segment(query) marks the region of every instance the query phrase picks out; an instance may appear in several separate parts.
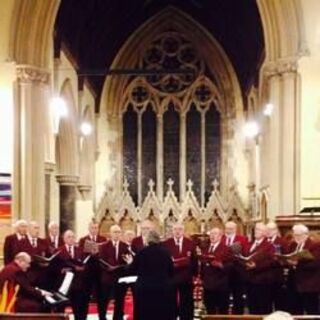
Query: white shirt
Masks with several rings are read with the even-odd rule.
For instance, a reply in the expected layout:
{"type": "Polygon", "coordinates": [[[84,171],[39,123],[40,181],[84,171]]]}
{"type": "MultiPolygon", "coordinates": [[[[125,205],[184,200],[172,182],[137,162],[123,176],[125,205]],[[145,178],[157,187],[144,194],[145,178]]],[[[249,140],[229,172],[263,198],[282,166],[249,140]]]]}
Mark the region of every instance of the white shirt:
{"type": "Polygon", "coordinates": [[[30,243],[32,247],[37,247],[37,238],[29,236],[28,238],[30,243]]]}
{"type": "Polygon", "coordinates": [[[256,248],[256,247],[260,245],[263,240],[264,239],[259,239],[261,240],[255,240],[250,249],[250,252],[254,251],[256,248]]]}
{"type": "Polygon", "coordinates": [[[70,245],[66,245],[67,252],[68,252],[72,259],[73,257],[74,259],[74,246],[70,245]]]}
{"type": "Polygon", "coordinates": [[[231,235],[228,235],[230,236],[226,235],[226,244],[227,246],[231,246],[233,243],[235,238],[235,234],[231,235]]]}
{"type": "Polygon", "coordinates": [[[112,241],[113,245],[115,249],[115,259],[118,260],[119,248],[119,241],[112,241]]]}
{"type": "Polygon", "coordinates": [[[181,236],[181,238],[177,239],[179,238],[174,238],[175,243],[179,248],[179,253],[183,252],[182,251],[183,239],[181,236]]]}
{"type": "Polygon", "coordinates": [[[210,253],[214,253],[220,243],[221,242],[217,242],[215,243],[211,243],[209,249],[208,253],[209,252],[210,253]]]}
{"type": "Polygon", "coordinates": [[[58,236],[51,236],[50,234],[51,243],[54,243],[54,247],[57,248],[58,248],[58,236]]]}

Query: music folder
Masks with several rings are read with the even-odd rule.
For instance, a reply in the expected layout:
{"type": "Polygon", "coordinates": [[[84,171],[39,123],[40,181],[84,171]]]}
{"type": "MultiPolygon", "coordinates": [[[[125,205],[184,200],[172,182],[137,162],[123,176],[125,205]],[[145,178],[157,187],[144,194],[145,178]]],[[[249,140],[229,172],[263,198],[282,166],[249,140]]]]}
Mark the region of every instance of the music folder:
{"type": "Polygon", "coordinates": [[[45,299],[49,304],[53,306],[63,304],[68,302],[69,300],[67,296],[68,293],[74,277],[74,273],[69,271],[66,273],[62,283],[59,289],[55,292],[51,292],[53,296],[46,296],[45,299]]]}

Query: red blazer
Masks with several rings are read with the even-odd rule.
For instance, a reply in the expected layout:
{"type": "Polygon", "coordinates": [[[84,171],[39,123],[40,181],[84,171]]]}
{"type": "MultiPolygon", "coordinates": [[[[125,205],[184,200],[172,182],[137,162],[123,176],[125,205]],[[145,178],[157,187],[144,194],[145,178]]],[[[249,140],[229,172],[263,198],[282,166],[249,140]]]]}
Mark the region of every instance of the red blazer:
{"type": "Polygon", "coordinates": [[[143,243],[143,239],[142,236],[137,236],[139,237],[136,237],[132,240],[131,247],[133,251],[133,252],[137,253],[142,250],[145,246],[143,243]]]}
{"type": "MultiPolygon", "coordinates": [[[[90,235],[87,235],[83,237],[79,240],[79,247],[84,248],[84,244],[86,240],[91,240],[90,235]]],[[[98,243],[102,243],[107,241],[105,237],[100,235],[97,235],[96,242],[98,243]]]]}
{"type": "Polygon", "coordinates": [[[61,236],[58,236],[58,246],[56,249],[55,244],[55,243],[51,241],[51,240],[50,236],[47,236],[45,240],[50,254],[51,255],[60,247],[64,244],[64,242],[61,236]]]}
{"type": "MultiPolygon", "coordinates": [[[[303,249],[309,250],[312,254],[314,256],[314,260],[299,260],[297,265],[295,269],[291,269],[291,274],[293,274],[293,278],[298,292],[320,292],[320,243],[312,241],[309,237],[306,241],[303,249]]],[[[288,248],[288,252],[294,252],[297,247],[297,242],[292,242],[288,248]]]]}
{"type": "MultiPolygon", "coordinates": [[[[20,251],[22,251],[26,252],[32,257],[35,255],[42,256],[44,257],[49,256],[49,250],[47,246],[47,244],[45,240],[40,238],[37,238],[37,246],[35,247],[32,246],[29,240],[29,238],[20,241],[20,251]]],[[[46,287],[45,284],[47,267],[42,266],[37,263],[33,261],[32,261],[31,265],[27,272],[30,282],[32,285],[42,287],[42,288],[46,287]]]]}
{"type": "Polygon", "coordinates": [[[86,267],[83,263],[84,258],[85,258],[81,248],[77,246],[74,246],[74,257],[72,258],[67,250],[66,246],[64,245],[58,249],[60,252],[57,257],[59,265],[60,275],[60,282],[61,284],[64,277],[64,271],[70,269],[75,275],[70,289],[70,293],[81,290],[83,289],[84,273],[86,267]]]}
{"type": "Polygon", "coordinates": [[[0,273],[0,289],[2,292],[2,288],[5,281],[8,281],[13,284],[18,284],[20,288],[19,289],[15,306],[15,312],[42,312],[42,302],[43,298],[39,290],[37,290],[30,284],[29,279],[26,272],[23,272],[19,266],[15,262],[11,262],[2,269],[0,273]]]}
{"type": "Polygon", "coordinates": [[[202,253],[200,257],[201,265],[201,274],[203,281],[203,285],[204,289],[219,291],[228,291],[229,287],[229,281],[230,271],[232,266],[233,254],[230,248],[226,246],[222,239],[213,253],[209,253],[210,243],[206,248],[202,250],[202,253]],[[216,264],[216,263],[221,264],[221,266],[216,264]]]}
{"type": "MultiPolygon", "coordinates": [[[[243,254],[245,253],[248,248],[248,244],[249,245],[247,237],[237,234],[236,234],[233,240],[233,242],[228,246],[232,246],[238,244],[239,244],[240,249],[241,249],[240,253],[243,254]]],[[[224,234],[221,241],[226,245],[227,245],[227,236],[225,235],[224,234]]]]}
{"type": "Polygon", "coordinates": [[[164,247],[168,250],[174,262],[174,282],[179,283],[192,282],[192,277],[196,275],[198,271],[197,265],[197,261],[195,251],[195,246],[192,240],[188,239],[190,238],[183,237],[182,248],[181,253],[179,253],[179,249],[175,242],[174,238],[169,238],[163,243],[164,247]]]}
{"type": "Polygon", "coordinates": [[[4,253],[3,251],[4,257],[4,263],[5,265],[13,261],[14,258],[17,253],[21,252],[20,248],[21,242],[24,240],[18,240],[17,234],[11,234],[6,237],[4,243],[4,253]]]}
{"type": "Polygon", "coordinates": [[[118,248],[118,259],[116,259],[116,252],[111,240],[99,246],[99,258],[101,259],[113,267],[120,267],[116,269],[112,270],[105,266],[101,262],[101,280],[103,284],[109,285],[113,285],[117,280],[123,273],[125,271],[121,267],[127,265],[123,257],[125,254],[129,254],[128,247],[126,243],[119,241],[118,248]]]}
{"type": "Polygon", "coordinates": [[[274,248],[272,244],[265,237],[260,244],[250,253],[250,249],[254,241],[249,245],[245,253],[245,256],[251,256],[253,257],[249,260],[254,262],[256,266],[252,269],[246,269],[246,272],[248,283],[261,284],[269,283],[273,281],[273,277],[272,266],[274,262],[274,248]]]}

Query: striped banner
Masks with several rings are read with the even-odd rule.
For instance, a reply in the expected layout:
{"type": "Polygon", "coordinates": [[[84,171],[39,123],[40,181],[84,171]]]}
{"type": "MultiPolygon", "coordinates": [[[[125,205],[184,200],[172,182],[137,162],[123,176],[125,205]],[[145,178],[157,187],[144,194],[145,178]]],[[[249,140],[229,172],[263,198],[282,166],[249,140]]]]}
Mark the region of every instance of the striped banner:
{"type": "Polygon", "coordinates": [[[3,218],[10,218],[11,216],[11,203],[12,197],[11,199],[12,194],[11,185],[11,175],[7,173],[0,173],[0,219],[3,218]]]}

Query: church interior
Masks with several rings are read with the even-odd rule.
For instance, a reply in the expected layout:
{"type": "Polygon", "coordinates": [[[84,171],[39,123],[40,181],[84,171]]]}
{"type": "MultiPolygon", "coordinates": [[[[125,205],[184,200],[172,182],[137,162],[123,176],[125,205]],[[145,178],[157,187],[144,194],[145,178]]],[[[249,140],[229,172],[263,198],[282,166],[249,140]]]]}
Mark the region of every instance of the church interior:
{"type": "MultiPolygon", "coordinates": [[[[213,228],[223,228],[228,221],[233,221],[241,234],[252,237],[256,223],[275,221],[284,235],[297,223],[305,224],[318,237],[320,217],[319,169],[320,151],[316,144],[320,142],[320,2],[315,0],[26,0],[1,0],[0,23],[0,248],[17,220],[36,221],[44,238],[49,223],[53,221],[59,225],[61,233],[72,229],[78,239],[87,233],[88,224],[92,221],[98,222],[101,235],[108,237],[111,225],[119,224],[123,232],[131,229],[139,236],[143,220],[150,220],[163,239],[170,238],[174,223],[183,223],[186,236],[203,236],[213,228]]],[[[4,262],[1,249],[0,266],[4,262]]]]}

